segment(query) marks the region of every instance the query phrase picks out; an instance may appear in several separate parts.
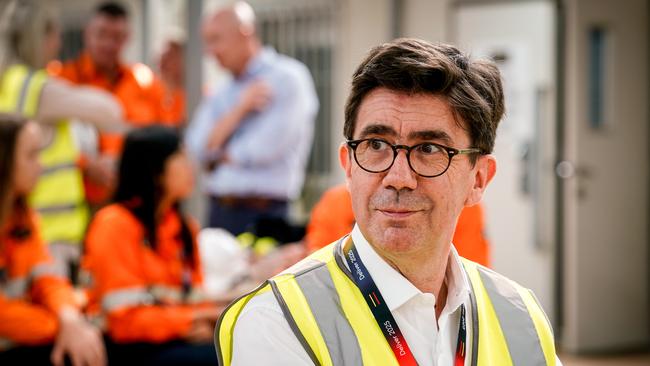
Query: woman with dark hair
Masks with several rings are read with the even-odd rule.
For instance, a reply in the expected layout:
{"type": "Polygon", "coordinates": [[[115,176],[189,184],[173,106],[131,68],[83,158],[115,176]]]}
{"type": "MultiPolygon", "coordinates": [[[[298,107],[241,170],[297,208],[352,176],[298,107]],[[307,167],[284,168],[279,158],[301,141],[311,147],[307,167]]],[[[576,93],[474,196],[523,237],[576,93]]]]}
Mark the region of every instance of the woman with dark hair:
{"type": "Polygon", "coordinates": [[[38,124],[12,115],[0,114],[0,356],[0,365],[31,364],[49,364],[62,365],[66,354],[74,365],[105,365],[105,352],[99,331],[86,322],[80,312],[71,287],[64,275],[59,273],[41,238],[37,219],[26,203],[26,198],[36,183],[41,169],[38,158],[42,142],[41,132],[38,124]]]}
{"type": "Polygon", "coordinates": [[[222,307],[203,301],[200,287],[202,279],[200,262],[195,241],[196,228],[181,211],[180,202],[192,192],[194,182],[190,163],[181,146],[178,134],[171,127],[153,126],[133,131],[127,135],[119,167],[119,177],[114,203],[100,210],[91,223],[87,237],[83,265],[93,283],[90,292],[90,310],[97,312],[104,318],[109,342],[109,362],[119,364],[144,364],[169,365],[216,364],[216,357],[212,342],[213,328],[222,307]]]}

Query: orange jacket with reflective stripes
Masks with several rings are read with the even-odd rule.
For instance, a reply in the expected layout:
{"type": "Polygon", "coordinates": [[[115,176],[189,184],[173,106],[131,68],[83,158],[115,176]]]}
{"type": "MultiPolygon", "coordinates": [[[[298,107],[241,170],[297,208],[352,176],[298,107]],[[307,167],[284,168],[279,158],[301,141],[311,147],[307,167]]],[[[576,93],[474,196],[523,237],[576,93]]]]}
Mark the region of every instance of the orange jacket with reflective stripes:
{"type": "Polygon", "coordinates": [[[191,271],[182,261],[182,243],[179,238],[180,228],[180,216],[172,209],[164,215],[157,229],[157,249],[153,249],[144,242],[144,226],[128,209],[119,204],[112,204],[98,211],[89,228],[82,267],[90,277],[89,300],[89,311],[99,312],[105,317],[108,335],[116,342],[163,342],[182,338],[190,329],[194,310],[203,304],[199,289],[202,282],[198,250],[195,242],[194,258],[196,265],[191,271]],[[182,296],[183,280],[184,275],[191,280],[192,289],[187,296],[182,296]]]}
{"type": "Polygon", "coordinates": [[[65,305],[76,307],[72,289],[68,281],[57,269],[47,251],[45,243],[41,240],[35,215],[31,213],[20,225],[16,214],[12,214],[12,219],[0,232],[0,272],[2,274],[0,282],[0,348],[16,345],[38,345],[52,343],[58,331],[58,312],[65,305]],[[21,234],[15,228],[28,228],[29,234],[25,231],[21,234]]]}
{"type": "MultiPolygon", "coordinates": [[[[331,188],[325,192],[317,204],[313,208],[310,221],[307,227],[306,242],[310,253],[335,241],[352,230],[355,222],[350,195],[345,185],[341,184],[331,188]]],[[[490,266],[489,249],[489,243],[485,234],[483,212],[482,206],[480,204],[464,208],[458,220],[455,233],[452,241],[458,252],[462,257],[488,267],[490,266]]]]}

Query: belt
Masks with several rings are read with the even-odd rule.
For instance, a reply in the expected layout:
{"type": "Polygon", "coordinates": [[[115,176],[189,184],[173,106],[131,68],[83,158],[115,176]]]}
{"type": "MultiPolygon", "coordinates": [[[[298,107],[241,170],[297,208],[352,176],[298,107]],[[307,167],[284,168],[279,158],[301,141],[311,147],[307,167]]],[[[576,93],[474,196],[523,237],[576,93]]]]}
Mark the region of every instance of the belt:
{"type": "Polygon", "coordinates": [[[285,204],[289,201],[282,199],[272,198],[257,196],[238,196],[227,195],[223,196],[212,196],[212,199],[216,201],[220,205],[228,207],[240,207],[259,210],[264,210],[269,208],[273,205],[280,204],[285,204]]]}

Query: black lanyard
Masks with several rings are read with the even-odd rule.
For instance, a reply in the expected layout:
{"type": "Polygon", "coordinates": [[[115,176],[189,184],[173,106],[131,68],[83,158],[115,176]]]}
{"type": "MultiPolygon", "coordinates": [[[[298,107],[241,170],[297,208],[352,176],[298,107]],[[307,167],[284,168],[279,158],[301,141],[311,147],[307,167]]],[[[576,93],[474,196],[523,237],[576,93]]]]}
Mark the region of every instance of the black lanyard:
{"type": "MultiPolygon", "coordinates": [[[[351,272],[353,280],[361,292],[374,317],[400,365],[417,366],[417,362],[414,357],[405,339],[384,299],[371,276],[362,261],[351,239],[349,245],[343,247],[344,256],[351,272]]],[[[461,315],[456,353],[454,366],[463,366],[466,354],[466,312],[464,304],[461,307],[461,315]]]]}

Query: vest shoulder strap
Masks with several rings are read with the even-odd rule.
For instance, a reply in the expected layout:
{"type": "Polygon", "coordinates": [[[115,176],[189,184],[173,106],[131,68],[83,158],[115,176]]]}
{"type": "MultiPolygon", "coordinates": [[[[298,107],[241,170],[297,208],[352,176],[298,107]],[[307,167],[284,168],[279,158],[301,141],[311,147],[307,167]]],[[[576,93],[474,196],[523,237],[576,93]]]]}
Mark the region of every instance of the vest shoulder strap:
{"type": "Polygon", "coordinates": [[[344,262],[341,249],[344,238],[315,253],[310,259],[311,263],[303,262],[290,275],[277,280],[277,289],[274,293],[283,310],[288,322],[297,324],[292,328],[298,339],[304,337],[303,346],[316,365],[340,365],[344,366],[373,365],[396,366],[397,362],[370,310],[365,304],[363,296],[354,283],[351,275],[344,262]]]}
{"type": "Polygon", "coordinates": [[[230,366],[232,360],[233,338],[234,328],[238,317],[248,302],[255,296],[262,293],[270,291],[270,286],[268,281],[266,281],[250,292],[243,295],[234,301],[223,311],[216,324],[214,338],[215,346],[219,365],[226,366],[230,366]]]}
{"type": "Polygon", "coordinates": [[[474,348],[473,353],[478,357],[477,364],[482,365],[492,364],[509,365],[529,364],[534,365],[555,365],[555,350],[551,327],[541,307],[534,298],[531,291],[519,285],[515,282],[487,268],[470,261],[463,259],[463,265],[470,280],[478,312],[478,320],[474,326],[474,334],[479,337],[478,350],[474,348]]]}
{"type": "Polygon", "coordinates": [[[37,113],[40,96],[48,76],[44,70],[30,70],[27,66],[20,64],[15,64],[8,67],[3,74],[0,83],[0,93],[2,96],[0,104],[0,110],[7,112],[19,113],[29,118],[34,117],[37,113]]]}

